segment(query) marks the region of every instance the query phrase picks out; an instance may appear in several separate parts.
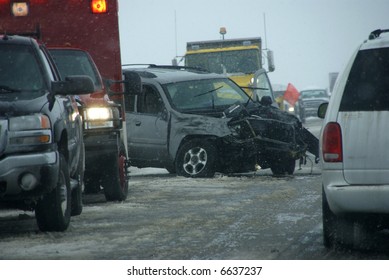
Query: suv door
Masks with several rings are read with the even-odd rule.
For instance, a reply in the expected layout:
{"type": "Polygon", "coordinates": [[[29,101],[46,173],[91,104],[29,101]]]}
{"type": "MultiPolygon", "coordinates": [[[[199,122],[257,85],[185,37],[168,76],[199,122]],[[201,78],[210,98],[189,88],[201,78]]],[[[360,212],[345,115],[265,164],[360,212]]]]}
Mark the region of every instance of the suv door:
{"type": "Polygon", "coordinates": [[[160,166],[165,165],[161,162],[168,160],[168,116],[166,108],[158,91],[153,85],[144,84],[142,93],[135,99],[135,106],[131,112],[126,111],[126,124],[127,128],[129,152],[130,159],[136,164],[136,162],[155,162],[155,164],[162,163],[160,166]]]}

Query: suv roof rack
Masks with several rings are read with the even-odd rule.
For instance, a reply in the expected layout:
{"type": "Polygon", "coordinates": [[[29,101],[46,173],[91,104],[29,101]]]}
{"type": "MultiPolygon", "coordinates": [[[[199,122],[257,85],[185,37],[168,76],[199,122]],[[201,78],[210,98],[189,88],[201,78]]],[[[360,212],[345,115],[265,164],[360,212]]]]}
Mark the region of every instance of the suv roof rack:
{"type": "MultiPolygon", "coordinates": [[[[145,66],[146,70],[148,68],[154,68],[167,69],[182,70],[186,70],[199,72],[210,73],[206,69],[198,67],[179,66],[177,65],[165,65],[147,64],[125,64],[121,65],[124,67],[133,66],[145,66]]],[[[131,69],[130,67],[129,69],[131,69]]]]}
{"type": "Polygon", "coordinates": [[[152,64],[151,63],[150,68],[163,68],[168,69],[185,70],[191,70],[203,72],[208,72],[208,71],[202,68],[198,67],[178,66],[180,65],[158,65],[152,64]]]}
{"type": "Polygon", "coordinates": [[[381,33],[389,32],[389,29],[385,29],[381,30],[382,29],[378,29],[373,31],[372,31],[369,36],[369,40],[371,40],[375,39],[379,37],[381,33]]]}

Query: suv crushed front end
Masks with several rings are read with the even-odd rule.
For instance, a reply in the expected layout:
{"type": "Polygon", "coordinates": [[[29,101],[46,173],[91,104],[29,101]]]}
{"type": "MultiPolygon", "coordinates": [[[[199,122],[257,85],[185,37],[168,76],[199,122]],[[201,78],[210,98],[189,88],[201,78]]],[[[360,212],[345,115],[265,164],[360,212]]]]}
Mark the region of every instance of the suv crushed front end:
{"type": "MultiPolygon", "coordinates": [[[[236,105],[229,110],[239,111],[231,119],[228,124],[232,132],[230,135],[223,137],[223,143],[234,148],[234,155],[224,161],[231,166],[236,166],[237,157],[251,164],[245,168],[249,170],[272,168],[273,173],[280,174],[286,173],[293,174],[295,161],[306,157],[306,151],[312,153],[315,157],[316,162],[318,158],[318,139],[302,126],[300,121],[294,116],[279,110],[271,106],[253,106],[248,110],[241,105],[236,105]]],[[[234,170],[235,172],[240,170],[234,170]]]]}

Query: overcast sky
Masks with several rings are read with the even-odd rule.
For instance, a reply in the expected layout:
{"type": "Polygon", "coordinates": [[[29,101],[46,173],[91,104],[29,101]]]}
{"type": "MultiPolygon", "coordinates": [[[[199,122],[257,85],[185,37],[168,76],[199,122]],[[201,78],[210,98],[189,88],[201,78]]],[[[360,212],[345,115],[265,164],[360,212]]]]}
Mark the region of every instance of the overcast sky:
{"type": "Polygon", "coordinates": [[[367,38],[370,32],[376,29],[389,29],[389,0],[190,0],[119,0],[119,17],[122,63],[141,63],[170,64],[173,57],[184,55],[187,41],[220,40],[219,28],[224,26],[227,30],[226,39],[251,37],[262,37],[264,46],[274,51],[276,70],[268,76],[273,84],[282,84],[293,83],[298,90],[311,86],[329,87],[329,72],[337,72],[341,70],[358,44],[367,38]],[[264,18],[266,19],[266,34],[265,29],[264,18]]]}

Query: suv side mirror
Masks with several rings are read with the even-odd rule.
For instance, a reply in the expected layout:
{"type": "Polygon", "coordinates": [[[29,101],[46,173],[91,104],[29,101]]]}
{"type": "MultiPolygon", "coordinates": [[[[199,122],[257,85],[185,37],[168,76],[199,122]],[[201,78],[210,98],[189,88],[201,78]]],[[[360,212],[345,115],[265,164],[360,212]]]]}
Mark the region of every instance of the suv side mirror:
{"type": "Polygon", "coordinates": [[[89,76],[85,75],[74,75],[70,76],[67,76],[64,81],[60,81],[52,82],[52,89],[54,94],[57,95],[79,95],[91,93],[95,92],[95,88],[92,80],[89,76]]]}
{"type": "Polygon", "coordinates": [[[269,50],[267,52],[267,56],[268,70],[269,72],[273,72],[275,70],[274,55],[273,51],[269,50]]]}
{"type": "Polygon", "coordinates": [[[260,104],[264,106],[268,106],[272,105],[273,101],[271,97],[269,96],[263,96],[261,99],[260,103],[262,103],[260,104]]]}
{"type": "Polygon", "coordinates": [[[324,117],[325,117],[328,106],[328,102],[324,102],[326,103],[323,103],[319,106],[317,114],[319,118],[324,119],[324,117]]]}
{"type": "Polygon", "coordinates": [[[141,78],[139,74],[133,71],[127,71],[123,73],[124,77],[125,94],[130,95],[139,95],[142,91],[142,85],[141,78]]]}

